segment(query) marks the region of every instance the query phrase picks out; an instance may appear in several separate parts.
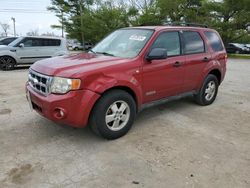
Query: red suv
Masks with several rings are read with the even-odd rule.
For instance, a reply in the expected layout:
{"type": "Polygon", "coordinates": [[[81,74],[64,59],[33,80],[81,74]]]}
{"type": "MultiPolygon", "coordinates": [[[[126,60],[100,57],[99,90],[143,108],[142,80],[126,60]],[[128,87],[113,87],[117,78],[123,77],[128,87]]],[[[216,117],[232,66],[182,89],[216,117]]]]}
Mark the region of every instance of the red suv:
{"type": "Polygon", "coordinates": [[[36,62],[31,66],[29,74],[29,79],[26,86],[27,97],[31,107],[43,116],[55,122],[69,125],[75,127],[84,127],[89,124],[94,132],[107,139],[116,139],[126,134],[131,127],[135,119],[136,115],[141,109],[157,104],[189,95],[193,95],[198,104],[203,105],[209,105],[214,102],[218,91],[218,88],[225,77],[227,56],[223,43],[218,33],[214,30],[208,28],[196,27],[170,26],[156,26],[152,27],[138,27],[119,29],[108,36],[87,53],[75,54],[62,57],[57,57],[36,62]]]}

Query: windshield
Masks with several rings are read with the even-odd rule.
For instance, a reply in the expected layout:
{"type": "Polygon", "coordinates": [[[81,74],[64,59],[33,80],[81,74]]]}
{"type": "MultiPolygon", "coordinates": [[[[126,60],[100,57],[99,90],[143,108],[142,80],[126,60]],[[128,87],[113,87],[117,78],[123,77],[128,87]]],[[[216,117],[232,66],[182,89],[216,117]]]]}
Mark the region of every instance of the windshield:
{"type": "Polygon", "coordinates": [[[140,29],[122,29],[116,31],[112,33],[95,46],[91,51],[93,53],[101,53],[101,54],[113,56],[125,58],[132,58],[137,56],[143,48],[152,35],[153,34],[153,30],[140,29]]]}
{"type": "Polygon", "coordinates": [[[24,37],[20,37],[18,38],[12,42],[7,46],[9,46],[13,47],[20,42],[23,38],[24,37]]]}

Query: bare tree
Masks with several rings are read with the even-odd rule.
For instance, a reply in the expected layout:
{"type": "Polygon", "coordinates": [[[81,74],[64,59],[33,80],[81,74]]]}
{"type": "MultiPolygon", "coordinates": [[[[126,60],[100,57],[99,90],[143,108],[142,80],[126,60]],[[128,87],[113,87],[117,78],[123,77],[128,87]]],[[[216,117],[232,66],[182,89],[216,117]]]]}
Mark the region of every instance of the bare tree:
{"type": "Polygon", "coordinates": [[[53,32],[49,32],[41,34],[41,36],[47,36],[60,37],[57,35],[53,32]]]}
{"type": "Polygon", "coordinates": [[[25,34],[28,36],[39,36],[39,32],[38,29],[34,29],[36,30],[31,30],[25,34]]]}
{"type": "Polygon", "coordinates": [[[4,31],[5,36],[7,37],[8,35],[8,30],[10,29],[10,25],[6,23],[0,23],[1,26],[3,31],[4,31]]]}

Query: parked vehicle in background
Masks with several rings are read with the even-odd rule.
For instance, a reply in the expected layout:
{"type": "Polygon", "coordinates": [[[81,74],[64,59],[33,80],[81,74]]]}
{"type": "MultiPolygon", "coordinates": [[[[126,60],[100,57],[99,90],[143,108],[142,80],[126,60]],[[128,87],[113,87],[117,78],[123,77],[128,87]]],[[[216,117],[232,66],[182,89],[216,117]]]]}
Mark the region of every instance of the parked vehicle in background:
{"type": "Polygon", "coordinates": [[[83,45],[82,47],[81,43],[75,43],[71,44],[71,45],[70,49],[73,50],[77,50],[75,51],[82,50],[83,50],[83,45]]]}
{"type": "Polygon", "coordinates": [[[245,44],[244,46],[248,48],[250,51],[250,44],[245,44]]]}
{"type": "Polygon", "coordinates": [[[212,104],[216,98],[219,86],[222,82],[224,78],[226,70],[227,55],[222,41],[218,33],[213,29],[197,27],[188,27],[153,26],[149,27],[139,27],[119,29],[108,36],[87,53],[76,54],[68,56],[53,58],[37,62],[31,66],[28,81],[26,85],[26,90],[27,98],[31,107],[43,116],[53,121],[77,127],[83,127],[89,124],[95,133],[107,139],[116,139],[126,134],[131,127],[138,112],[144,108],[160,103],[190,95],[194,96],[197,103],[204,106],[212,104]]]}
{"type": "Polygon", "coordinates": [[[250,49],[243,44],[235,43],[229,43],[227,47],[226,48],[227,53],[243,54],[248,54],[250,53],[250,49]]]}
{"type": "MultiPolygon", "coordinates": [[[[75,51],[80,50],[84,50],[83,47],[83,45],[79,42],[72,42],[70,43],[69,41],[68,46],[68,48],[71,50],[77,50],[75,51]]],[[[87,42],[85,44],[85,50],[89,50],[89,49],[93,48],[94,45],[92,44],[93,43],[87,42]]]]}
{"type": "Polygon", "coordinates": [[[1,38],[0,41],[0,45],[8,45],[12,42],[18,38],[16,37],[4,37],[6,38],[1,38]]]}
{"type": "Polygon", "coordinates": [[[66,45],[66,40],[62,38],[50,37],[21,37],[12,42],[8,46],[4,46],[0,47],[0,68],[4,70],[10,70],[14,68],[16,66],[20,64],[28,64],[33,63],[39,60],[56,56],[60,56],[68,54],[67,48],[66,45]]]}
{"type": "Polygon", "coordinates": [[[93,48],[94,47],[93,43],[87,42],[85,44],[85,50],[89,50],[93,48]]]}

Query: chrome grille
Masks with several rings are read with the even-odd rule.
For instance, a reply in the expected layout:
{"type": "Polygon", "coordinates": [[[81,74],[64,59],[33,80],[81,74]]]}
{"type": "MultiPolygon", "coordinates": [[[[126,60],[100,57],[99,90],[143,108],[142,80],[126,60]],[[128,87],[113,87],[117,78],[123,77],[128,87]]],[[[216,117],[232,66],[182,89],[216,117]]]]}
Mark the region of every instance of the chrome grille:
{"type": "Polygon", "coordinates": [[[50,86],[52,79],[52,77],[45,75],[41,74],[30,69],[29,71],[29,75],[28,77],[29,81],[29,85],[37,92],[42,95],[47,96],[50,92],[50,86]]]}

